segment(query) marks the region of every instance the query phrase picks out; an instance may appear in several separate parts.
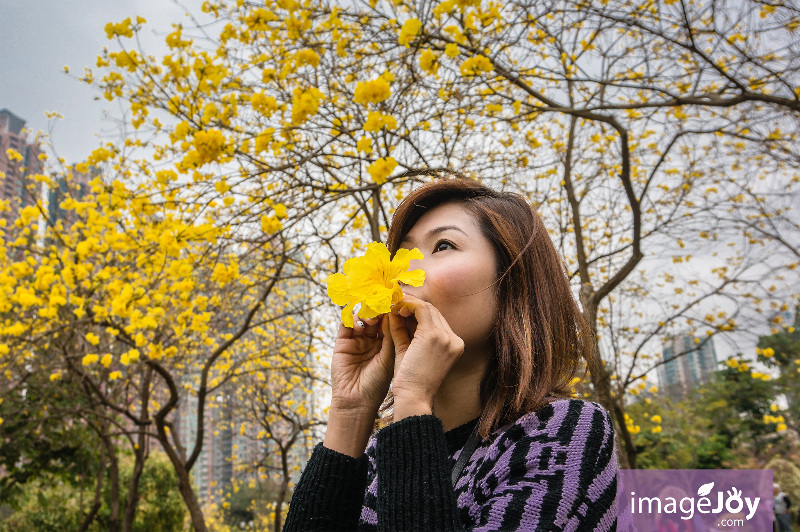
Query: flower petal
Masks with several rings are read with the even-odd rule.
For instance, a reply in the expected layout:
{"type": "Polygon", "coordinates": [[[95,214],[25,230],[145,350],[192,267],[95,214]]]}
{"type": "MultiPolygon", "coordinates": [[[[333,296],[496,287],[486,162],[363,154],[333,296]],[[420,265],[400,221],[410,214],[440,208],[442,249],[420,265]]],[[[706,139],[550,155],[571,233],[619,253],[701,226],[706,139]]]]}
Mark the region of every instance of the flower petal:
{"type": "Polygon", "coordinates": [[[343,323],[346,327],[353,328],[353,311],[355,306],[355,302],[350,302],[342,309],[341,314],[341,318],[343,323]]]}
{"type": "Polygon", "coordinates": [[[372,308],[366,303],[362,301],[361,307],[358,314],[360,318],[367,319],[376,317],[382,313],[372,308]]]}
{"type": "Polygon", "coordinates": [[[390,275],[390,279],[393,279],[402,272],[407,271],[410,265],[410,261],[415,259],[420,260],[424,258],[423,253],[417,248],[413,248],[411,251],[405,248],[401,248],[396,251],[394,258],[391,260],[390,275]]]}
{"type": "MultiPolygon", "coordinates": [[[[363,301],[370,309],[378,314],[383,314],[389,312],[394,290],[392,288],[380,287],[376,287],[376,291],[363,301]]],[[[374,317],[372,316],[362,316],[365,317],[374,317]]]]}
{"type": "Polygon", "coordinates": [[[328,276],[326,279],[327,287],[327,292],[333,303],[340,306],[345,305],[349,302],[350,296],[348,293],[347,281],[345,275],[337,273],[328,276]]]}
{"type": "Polygon", "coordinates": [[[421,286],[424,282],[425,278],[425,271],[421,269],[418,269],[410,271],[401,273],[396,278],[396,280],[415,287],[421,286]]]}

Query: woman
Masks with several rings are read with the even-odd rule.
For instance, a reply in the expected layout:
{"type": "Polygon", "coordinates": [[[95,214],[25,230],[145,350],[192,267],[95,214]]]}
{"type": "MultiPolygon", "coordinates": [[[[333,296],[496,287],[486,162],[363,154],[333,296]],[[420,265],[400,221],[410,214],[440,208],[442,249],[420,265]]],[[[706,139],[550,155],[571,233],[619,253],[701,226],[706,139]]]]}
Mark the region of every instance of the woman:
{"type": "Polygon", "coordinates": [[[316,447],[295,490],[284,531],[335,530],[615,530],[617,453],[613,427],[606,410],[592,402],[571,398],[570,384],[583,358],[592,356],[591,334],[581,316],[559,256],[540,219],[520,195],[496,192],[467,179],[442,179],[418,188],[401,203],[394,215],[387,244],[392,254],[399,248],[419,248],[425,256],[410,265],[426,271],[423,287],[404,287],[404,299],[387,314],[371,320],[355,319],[353,330],[340,325],[332,359],[332,400],[325,440],[316,447]],[[391,384],[392,422],[371,438],[373,423],[391,384]]]}

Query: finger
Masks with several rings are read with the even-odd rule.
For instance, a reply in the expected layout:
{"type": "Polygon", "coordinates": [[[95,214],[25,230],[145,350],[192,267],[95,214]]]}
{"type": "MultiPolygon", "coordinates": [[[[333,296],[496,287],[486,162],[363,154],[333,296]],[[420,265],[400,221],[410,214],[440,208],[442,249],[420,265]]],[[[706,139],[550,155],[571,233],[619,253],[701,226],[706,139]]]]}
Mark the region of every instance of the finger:
{"type": "Polygon", "coordinates": [[[390,331],[390,319],[388,315],[384,315],[386,316],[380,320],[380,326],[381,328],[380,335],[382,339],[382,345],[379,356],[386,369],[387,373],[392,374],[394,373],[395,361],[395,350],[393,340],[390,331]]]}
{"type": "Polygon", "coordinates": [[[407,327],[405,318],[394,314],[389,314],[389,331],[397,356],[400,360],[397,360],[395,364],[398,365],[409,345],[411,341],[407,327]]]}
{"type": "Polygon", "coordinates": [[[380,316],[373,318],[367,318],[362,320],[366,326],[364,330],[364,336],[372,338],[378,338],[381,327],[381,317],[380,316]]]}
{"type": "Polygon", "coordinates": [[[337,338],[346,339],[352,338],[353,334],[353,329],[344,325],[344,323],[340,320],[337,334],[337,338]]]}
{"type": "Polygon", "coordinates": [[[353,337],[364,337],[364,332],[366,325],[362,319],[358,316],[357,312],[354,312],[353,317],[353,337]]]}
{"type": "Polygon", "coordinates": [[[404,317],[414,316],[420,326],[435,326],[433,306],[422,300],[413,296],[406,294],[401,302],[392,309],[392,312],[404,317]]]}

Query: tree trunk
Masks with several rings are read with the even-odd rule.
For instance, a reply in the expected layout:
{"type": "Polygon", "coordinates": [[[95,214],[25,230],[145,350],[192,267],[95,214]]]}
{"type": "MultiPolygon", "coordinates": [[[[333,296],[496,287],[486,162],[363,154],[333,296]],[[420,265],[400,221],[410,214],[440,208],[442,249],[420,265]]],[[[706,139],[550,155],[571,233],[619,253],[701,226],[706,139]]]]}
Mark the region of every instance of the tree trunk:
{"type": "Polygon", "coordinates": [[[281,532],[282,524],[282,507],[285,501],[288,490],[290,474],[288,464],[288,449],[281,449],[282,481],[274,513],[274,532],[281,532]]]}
{"type": "Polygon", "coordinates": [[[119,484],[119,463],[113,445],[108,437],[103,438],[109,458],[109,471],[110,499],[109,504],[110,512],[108,524],[108,528],[109,532],[119,532],[120,520],[120,506],[119,501],[120,497],[119,484]]]}
{"type": "Polygon", "coordinates": [[[94,500],[92,506],[89,511],[85,516],[83,521],[79,529],[79,532],[85,532],[96,517],[98,512],[102,505],[102,490],[106,467],[106,462],[101,454],[100,460],[100,464],[96,482],[94,500]]]}
{"type": "Polygon", "coordinates": [[[131,478],[130,478],[124,518],[122,525],[122,532],[132,532],[139,498],[139,484],[145,462],[144,439],[144,433],[140,432],[138,440],[139,449],[135,449],[135,461],[131,478]]]}
{"type": "Polygon", "coordinates": [[[142,382],[140,390],[141,404],[141,414],[136,443],[134,447],[134,456],[135,462],[130,480],[123,524],[122,532],[131,532],[132,530],[139,498],[139,484],[148,452],[149,443],[148,436],[145,429],[146,424],[149,420],[149,409],[150,389],[152,377],[154,371],[152,367],[148,367],[145,377],[142,382]]]}
{"type": "Polygon", "coordinates": [[[179,478],[179,490],[183,498],[190,515],[192,525],[195,532],[208,532],[201,506],[191,485],[191,481],[188,473],[182,464],[174,465],[179,478]]]}
{"type": "Polygon", "coordinates": [[[620,405],[621,398],[611,396],[611,384],[610,374],[606,369],[600,356],[599,342],[597,338],[597,309],[584,302],[585,316],[590,326],[594,339],[595,356],[593,357],[594,363],[589,365],[590,377],[598,401],[610,414],[616,422],[616,434],[619,453],[619,464],[621,469],[637,469],[637,453],[625,420],[624,411],[620,405]]]}

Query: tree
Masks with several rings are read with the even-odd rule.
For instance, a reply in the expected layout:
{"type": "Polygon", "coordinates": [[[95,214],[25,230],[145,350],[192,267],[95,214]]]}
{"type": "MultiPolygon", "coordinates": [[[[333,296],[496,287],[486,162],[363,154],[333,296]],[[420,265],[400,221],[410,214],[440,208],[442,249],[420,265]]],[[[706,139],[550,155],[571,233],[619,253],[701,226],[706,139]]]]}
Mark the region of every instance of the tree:
{"type": "Polygon", "coordinates": [[[780,313],[773,319],[773,334],[760,337],[757,349],[758,359],[769,367],[778,369],[779,373],[776,382],[781,388],[788,404],[787,409],[783,413],[787,417],[780,422],[800,435],[800,330],[800,307],[795,307],[794,320],[789,323],[782,323],[780,313]]]}
{"type": "MultiPolygon", "coordinates": [[[[61,356],[37,361],[34,371],[74,375],[98,409],[123,419],[135,443],[155,436],[170,458],[195,530],[206,530],[203,513],[188,479],[202,449],[202,427],[208,398],[223,386],[272,367],[279,376],[301,367],[307,338],[317,342],[335,323],[315,308],[325,299],[322,280],[368,240],[383,241],[393,207],[413,185],[456,168],[501,188],[518,191],[538,206],[564,254],[602,360],[589,367],[592,395],[613,414],[622,443],[622,466],[637,467],[637,449],[625,415],[626,397],[637,394],[658,362],[652,350],[663,335],[686,326],[701,336],[735,330],[750,307],[768,312],[796,293],[796,219],[789,207],[796,202],[797,64],[797,9],[754,2],[578,2],[562,0],[526,5],[462,1],[341,3],[283,1],[258,5],[220,0],[206,2],[189,26],[176,25],[165,40],[169,50],[162,58],[147,53],[136,38],[146,21],[128,19],[105,26],[114,43],[81,78],[128,111],[120,143],[103,145],[90,155],[86,164],[106,166],[106,177],[91,182],[91,196],[63,204],[80,220],[71,227],[49,226],[49,247],[31,240],[44,206],[22,209],[16,228],[21,236],[6,237],[3,271],[8,273],[0,309],[10,316],[1,332],[7,366],[16,380],[26,379],[22,355],[30,345],[46,343],[61,350],[61,356]],[[186,448],[174,428],[174,413],[185,386],[197,401],[198,439],[186,448]],[[297,302],[286,283],[299,278],[320,290],[297,302]],[[314,325],[304,331],[288,318],[307,313],[314,325]],[[284,352],[285,337],[265,332],[268,325],[285,330],[294,340],[284,352]]],[[[290,411],[280,400],[271,413],[290,411]]]]}

